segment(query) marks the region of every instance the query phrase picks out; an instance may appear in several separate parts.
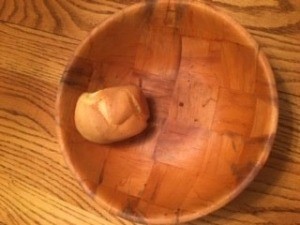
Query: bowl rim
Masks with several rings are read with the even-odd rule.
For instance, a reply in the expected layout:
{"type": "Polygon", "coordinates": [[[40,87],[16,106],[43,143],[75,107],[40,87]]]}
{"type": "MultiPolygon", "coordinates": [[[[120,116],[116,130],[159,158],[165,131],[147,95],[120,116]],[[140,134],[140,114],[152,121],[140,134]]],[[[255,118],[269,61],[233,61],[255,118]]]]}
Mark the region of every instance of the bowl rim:
{"type": "Polygon", "coordinates": [[[278,101],[278,96],[277,87],[273,71],[264,52],[260,48],[258,44],[252,36],[248,33],[246,29],[231,17],[219,9],[210,4],[201,3],[190,0],[183,1],[179,0],[160,0],[154,1],[140,2],[124,8],[104,20],[94,27],[80,43],[76,48],[66,66],[61,78],[62,81],[67,74],[68,68],[72,65],[74,57],[89,43],[88,37],[93,36],[105,29],[108,26],[117,19],[122,17],[125,12],[127,13],[144,8],[148,4],[166,4],[171,1],[175,3],[188,5],[207,11],[224,20],[243,35],[246,41],[252,44],[256,49],[257,47],[258,55],[257,60],[261,62],[266,72],[269,84],[274,84],[274,88],[272,89],[272,96],[274,96],[273,123],[268,134],[274,134],[269,136],[268,143],[264,148],[264,154],[261,154],[257,160],[251,171],[235,188],[231,189],[228,193],[218,200],[214,202],[214,204],[202,210],[181,215],[178,216],[177,221],[174,220],[174,217],[150,218],[145,218],[144,222],[136,215],[122,214],[121,215],[117,209],[112,207],[106,202],[94,196],[90,189],[85,184],[85,180],[80,177],[75,168],[69,156],[66,152],[66,144],[63,140],[64,135],[60,125],[61,120],[60,115],[61,96],[63,92],[64,86],[62,82],[60,82],[57,93],[55,107],[55,115],[57,139],[64,159],[79,183],[88,195],[100,205],[105,210],[113,214],[134,222],[154,224],[167,224],[182,223],[197,219],[207,215],[223,207],[237,197],[254,179],[265,164],[270,154],[277,131],[279,114],[278,101]]]}

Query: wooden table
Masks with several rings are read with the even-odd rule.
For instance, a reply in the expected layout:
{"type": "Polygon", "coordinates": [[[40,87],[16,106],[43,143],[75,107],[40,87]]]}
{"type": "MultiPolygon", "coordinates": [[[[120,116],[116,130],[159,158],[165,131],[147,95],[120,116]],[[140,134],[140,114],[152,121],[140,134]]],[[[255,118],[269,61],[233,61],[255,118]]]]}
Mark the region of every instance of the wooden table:
{"type": "MultiPolygon", "coordinates": [[[[102,209],[86,195],[66,165],[58,146],[55,129],[55,102],[57,90],[62,73],[75,48],[93,27],[114,13],[139,0],[88,0],[0,0],[0,224],[106,224],[133,224],[127,221],[114,217],[102,209]]],[[[252,184],[237,198],[225,207],[210,215],[189,223],[201,225],[210,224],[300,224],[300,0],[202,0],[202,2],[216,6],[231,16],[244,26],[252,34],[268,57],[276,77],[278,87],[280,114],[278,132],[272,152],[266,165],[252,184]]]]}

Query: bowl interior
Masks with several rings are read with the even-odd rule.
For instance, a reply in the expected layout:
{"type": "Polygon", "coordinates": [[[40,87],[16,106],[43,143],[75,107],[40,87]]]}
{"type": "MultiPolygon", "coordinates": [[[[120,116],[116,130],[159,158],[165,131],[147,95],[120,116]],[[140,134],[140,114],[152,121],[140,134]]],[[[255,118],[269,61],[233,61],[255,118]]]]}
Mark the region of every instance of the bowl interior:
{"type": "Polygon", "coordinates": [[[156,1],[135,5],[113,16],[95,28],[84,42],[78,48],[64,74],[58,96],[58,133],[62,150],[70,166],[85,189],[91,196],[110,212],[137,222],[163,224],[187,221],[204,215],[224,205],[239,193],[253,178],[264,163],[270,151],[277,124],[277,94],[272,72],[266,59],[255,42],[246,31],[228,17],[207,6],[191,3],[156,1]],[[77,131],[74,124],[74,111],[77,99],[82,92],[92,92],[103,88],[128,84],[134,84],[141,87],[147,98],[151,113],[149,127],[141,134],[128,140],[109,145],[98,145],[83,139],[77,131]]]}

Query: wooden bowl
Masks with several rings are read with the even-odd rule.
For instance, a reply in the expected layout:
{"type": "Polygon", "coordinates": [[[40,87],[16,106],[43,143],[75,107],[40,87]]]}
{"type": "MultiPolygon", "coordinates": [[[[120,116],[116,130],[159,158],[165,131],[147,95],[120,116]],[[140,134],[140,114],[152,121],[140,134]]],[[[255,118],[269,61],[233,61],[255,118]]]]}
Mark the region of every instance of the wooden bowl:
{"type": "Polygon", "coordinates": [[[155,224],[177,223],[191,220],[207,214],[223,206],[240,193],[253,179],[267,159],[272,145],[277,125],[278,112],[276,87],[271,69],[264,55],[257,44],[243,28],[231,19],[214,9],[207,6],[190,2],[165,1],[150,1],[130,7],[111,17],[93,30],[76,51],[62,78],[57,100],[58,136],[62,151],[69,165],[84,188],[99,204],[112,213],[136,222],[155,224]],[[108,145],[94,144],[81,137],[74,126],[74,108],[79,95],[84,92],[93,92],[99,89],[126,84],[134,84],[141,87],[147,98],[151,113],[148,129],[140,135],[125,141],[108,145]]]}

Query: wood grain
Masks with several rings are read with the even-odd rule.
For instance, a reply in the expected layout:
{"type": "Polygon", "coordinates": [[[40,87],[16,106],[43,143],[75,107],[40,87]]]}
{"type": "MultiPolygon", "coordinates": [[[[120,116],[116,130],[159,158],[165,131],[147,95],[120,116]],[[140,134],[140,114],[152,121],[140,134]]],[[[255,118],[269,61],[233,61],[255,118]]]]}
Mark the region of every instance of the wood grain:
{"type": "MultiPolygon", "coordinates": [[[[82,42],[76,51],[73,59],[63,75],[57,98],[57,117],[58,137],[62,150],[71,168],[89,194],[110,212],[133,221],[150,224],[170,224],[186,222],[203,216],[223,206],[241,191],[249,183],[266,161],[276,133],[278,112],[276,87],[274,81],[274,76],[263,54],[242,27],[236,25],[233,21],[209,7],[189,2],[159,2],[138,4],[123,11],[98,27],[82,42]],[[111,145],[97,145],[84,139],[77,130],[74,123],[75,107],[78,97],[83,93],[116,86],[119,85],[138,85],[148,99],[151,117],[147,130],[142,134],[131,139],[111,145]]],[[[93,118],[86,111],[81,118],[93,118]]],[[[106,127],[98,124],[101,129],[106,127]]]]}
{"type": "MultiPolygon", "coordinates": [[[[0,223],[5,224],[92,224],[97,222],[101,224],[132,224],[108,214],[95,203],[85,194],[68,169],[59,150],[55,136],[54,103],[58,84],[64,69],[72,55],[74,49],[94,26],[109,16],[108,12],[114,13],[137,1],[107,1],[101,0],[89,1],[61,0],[47,1],[39,0],[23,1],[0,0],[0,77],[1,94],[0,101],[0,173],[1,179],[0,223]]],[[[267,55],[274,71],[278,87],[280,112],[278,132],[271,155],[265,167],[251,185],[234,201],[220,210],[200,220],[194,221],[188,224],[299,224],[300,218],[300,178],[300,135],[299,131],[300,117],[300,82],[299,78],[300,38],[300,5],[298,0],[231,1],[223,0],[206,0],[201,2],[211,5],[225,12],[247,28],[267,55]]]]}

